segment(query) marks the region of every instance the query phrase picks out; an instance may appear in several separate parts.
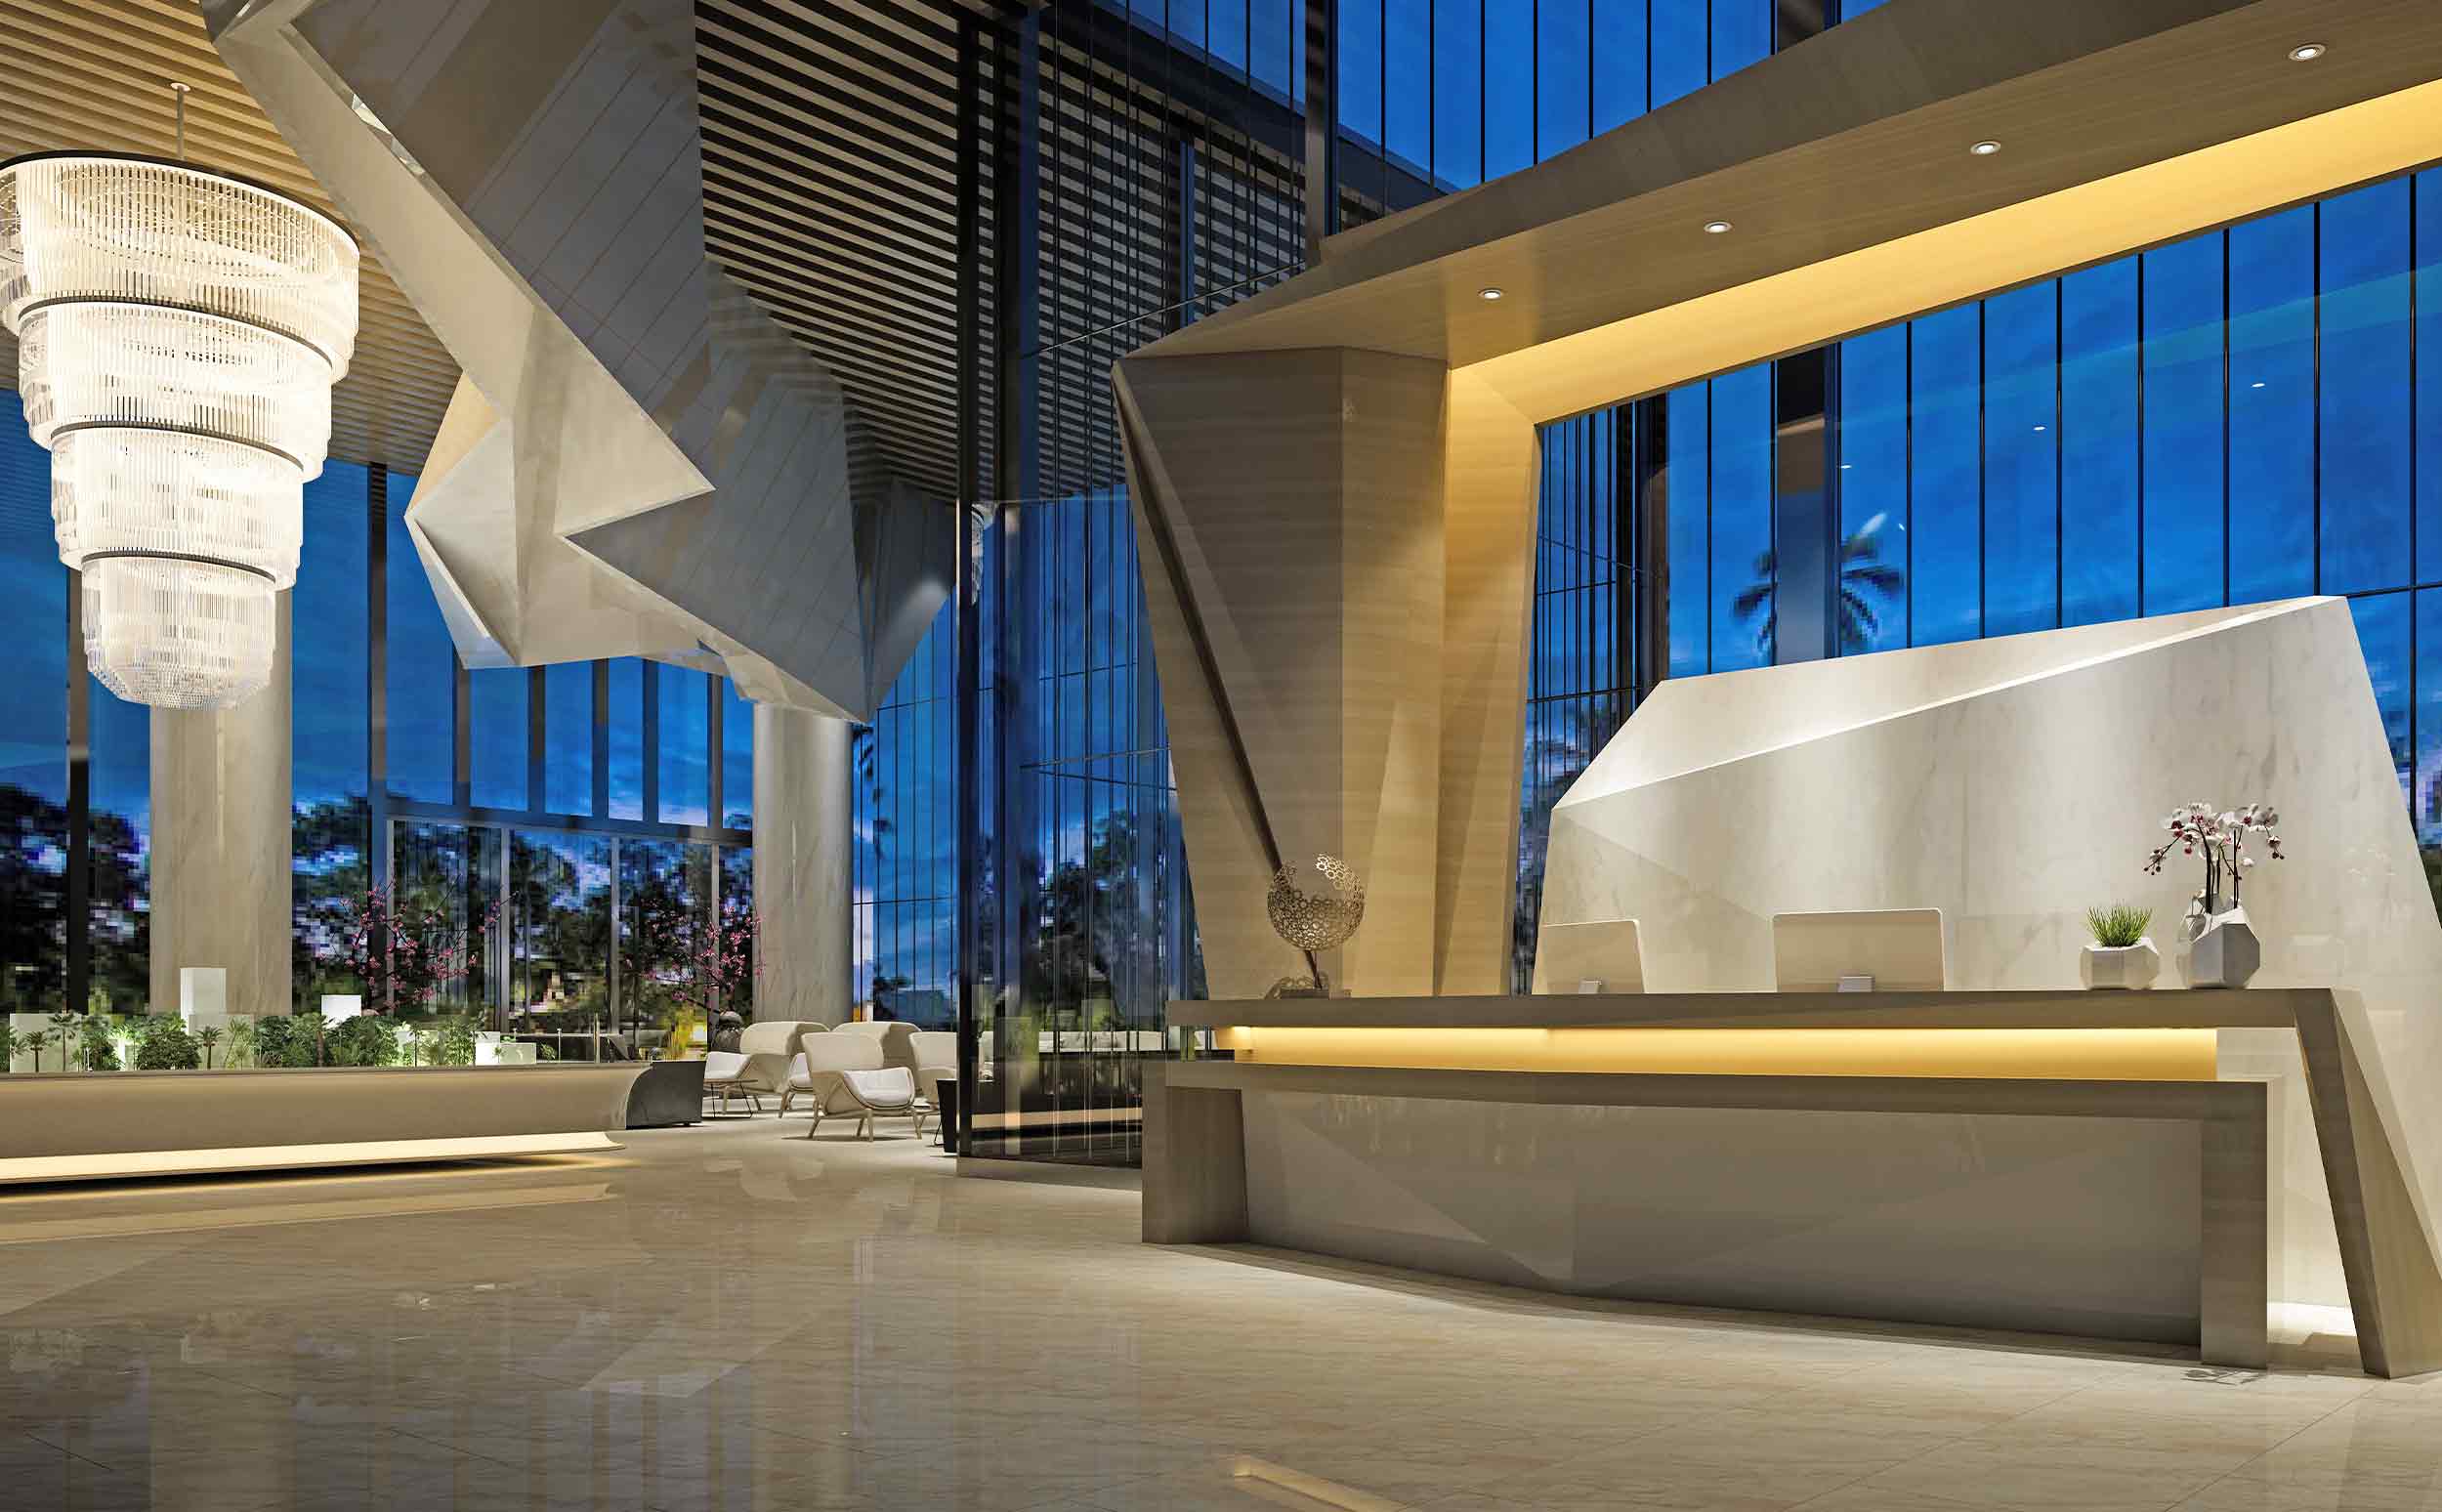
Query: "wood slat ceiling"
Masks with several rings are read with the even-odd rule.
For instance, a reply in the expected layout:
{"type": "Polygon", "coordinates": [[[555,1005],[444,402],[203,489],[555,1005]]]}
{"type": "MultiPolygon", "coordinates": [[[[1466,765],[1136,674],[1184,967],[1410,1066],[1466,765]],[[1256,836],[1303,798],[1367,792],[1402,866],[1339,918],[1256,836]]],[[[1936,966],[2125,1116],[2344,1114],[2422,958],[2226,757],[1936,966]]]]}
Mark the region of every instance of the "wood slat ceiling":
{"type": "MultiPolygon", "coordinates": [[[[708,251],[846,387],[863,479],[895,476],[945,497],[955,493],[957,306],[956,77],[958,17],[999,12],[997,0],[696,0],[708,251]]],[[[0,0],[0,155],[73,147],[170,154],[175,150],[171,80],[189,83],[188,156],[243,174],[335,214],[335,207],[214,51],[190,0],[0,0]]],[[[361,289],[361,332],[350,374],[334,392],[333,455],[419,472],[457,380],[454,363],[367,248],[361,289]]],[[[0,384],[16,384],[16,344],[0,333],[0,384]]]]}
{"type": "MultiPolygon", "coordinates": [[[[189,83],[187,125],[188,156],[200,167],[228,168],[336,215],[336,208],[214,51],[197,9],[188,0],[0,0],[0,159],[29,151],[80,148],[173,155],[176,147],[171,81],[189,83]]],[[[332,455],[353,461],[377,462],[407,472],[420,471],[456,382],[457,366],[367,248],[360,285],[360,333],[349,375],[334,390],[332,455]]],[[[14,341],[0,331],[0,387],[17,385],[17,353],[14,341]]]]}
{"type": "Polygon", "coordinates": [[[962,7],[953,0],[696,0],[697,54],[708,250],[756,300],[840,379],[851,405],[853,466],[861,481],[892,475],[942,498],[957,496],[958,29],[962,7]]]}

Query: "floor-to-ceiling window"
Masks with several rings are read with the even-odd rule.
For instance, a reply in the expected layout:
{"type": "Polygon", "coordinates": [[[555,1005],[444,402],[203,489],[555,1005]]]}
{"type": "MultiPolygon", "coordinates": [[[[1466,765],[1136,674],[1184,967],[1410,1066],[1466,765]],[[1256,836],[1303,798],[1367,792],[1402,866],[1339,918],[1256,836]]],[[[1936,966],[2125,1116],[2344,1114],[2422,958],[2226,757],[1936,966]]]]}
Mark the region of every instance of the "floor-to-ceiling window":
{"type": "MultiPolygon", "coordinates": [[[[986,38],[1002,171],[968,187],[989,211],[976,276],[990,269],[991,338],[970,382],[996,473],[975,486],[989,508],[964,689],[955,670],[953,609],[856,743],[858,997],[890,1017],[956,1016],[961,968],[973,974],[968,1027],[978,1035],[978,1134],[1073,1142],[1090,1157],[1129,1157],[1138,1055],[1158,1053],[1160,1002],[1201,988],[1158,695],[1140,602],[1111,364],[1136,347],[1296,273],[1307,259],[1309,16],[1298,0],[1057,0],[986,38]],[[967,698],[975,744],[960,747],[958,698],[967,698]],[[972,824],[974,855],[958,856],[960,822],[972,824]],[[956,907],[962,860],[973,895],[956,907]]],[[[1791,509],[1829,509],[1823,361],[1794,385],[1771,367],[1706,384],[1623,453],[1615,425],[1586,421],[1566,472],[1573,504],[1544,518],[1544,556],[1568,576],[1546,587],[1532,732],[1538,752],[1521,797],[1528,859],[1540,852],[1539,814],[1633,699],[1644,633],[1611,608],[1629,573],[1680,569],[1695,616],[1659,625],[1661,642],[1711,667],[1772,656],[1776,529],[1791,509]],[[1627,539],[1620,467],[1657,467],[1692,497],[1697,558],[1627,539]],[[1706,595],[1734,583],[1717,617],[1706,595]]],[[[1341,0],[1332,86],[1336,225],[1353,225],[1538,161],[1823,29],[1833,8],[1804,0],[1341,0]]]]}
{"type": "MultiPolygon", "coordinates": [[[[402,905],[436,910],[466,963],[425,1007],[479,1014],[488,1026],[584,1055],[601,1032],[650,1036],[672,1027],[671,987],[719,906],[751,909],[752,709],[724,679],[695,668],[630,661],[470,670],[461,665],[405,520],[413,478],[336,459],[305,488],[305,536],[292,612],[293,1006],[362,992],[349,960],[350,922],[374,887],[394,887],[402,905]],[[621,846],[638,848],[640,875],[680,879],[639,901],[614,930],[621,846]],[[652,937],[623,993],[613,936],[652,937]],[[651,911],[667,892],[691,909],[672,919],[651,911]]],[[[14,650],[3,677],[13,717],[0,736],[0,798],[12,829],[0,875],[0,1010],[27,1015],[70,1009],[142,1014],[150,1004],[150,712],[79,676],[69,575],[51,535],[49,457],[27,435],[18,395],[0,390],[0,609],[14,650]]]]}
{"type": "Polygon", "coordinates": [[[377,525],[368,468],[333,460],[305,490],[306,525],[297,581],[291,595],[293,696],[292,986],[302,1003],[359,988],[344,968],[351,904],[371,885],[370,721],[369,716],[370,618],[366,610],[370,531],[377,525]]]}
{"type": "Polygon", "coordinates": [[[996,805],[988,836],[995,858],[991,920],[993,976],[978,986],[979,1083],[969,1129],[978,1151],[1106,1160],[1134,1159],[1144,1062],[1166,1053],[1163,1013],[1168,1000],[1203,993],[1169,754],[1125,493],[1112,488],[1028,506],[994,531],[990,562],[1000,569],[985,627],[994,640],[996,805]]]}
{"type": "MultiPolygon", "coordinates": [[[[1573,469],[1589,428],[1627,459],[1629,539],[1656,541],[1659,557],[1623,595],[1620,614],[1632,620],[1640,604],[1668,649],[1660,675],[1685,675],[1810,654],[1848,654],[2315,593],[2347,595],[2417,834],[2442,860],[2442,169],[2394,179],[1863,335],[1806,354],[1546,429],[1545,528],[1593,499],[1573,469]],[[1826,569],[1791,580],[1796,537],[1809,537],[1785,462],[1804,417],[1768,413],[1743,391],[1766,381],[1786,395],[1793,363],[1824,367],[1832,532],[1826,569]],[[1778,449],[1776,500],[1759,514],[1748,456],[1778,449]],[[1829,616],[1816,651],[1791,652],[1787,626],[1818,611],[1829,616]],[[1750,638],[1759,610],[1777,614],[1778,646],[1750,638]],[[1743,570],[1760,542],[1776,570],[1743,570]]],[[[1530,719],[1528,834],[1611,730],[1559,743],[1530,719]]],[[[1537,643],[1567,642],[1580,567],[1547,551],[1538,565],[1537,643]]],[[[1540,851],[1522,853],[1521,907],[1537,896],[1540,851]]],[[[1606,674],[1583,656],[1587,688],[1606,674]]]]}
{"type": "Polygon", "coordinates": [[[956,616],[943,613],[886,694],[873,722],[851,733],[853,827],[852,898],[856,965],[853,998],[863,1016],[911,1022],[929,1029],[954,1028],[958,958],[957,925],[959,764],[956,759],[956,616]]]}
{"type": "Polygon", "coordinates": [[[8,851],[0,860],[0,1012],[29,1014],[57,1012],[66,992],[71,829],[69,801],[68,575],[57,558],[51,517],[48,455],[25,436],[21,403],[14,392],[0,391],[0,634],[12,651],[0,663],[0,700],[12,713],[0,730],[0,804],[6,812],[8,851]]]}

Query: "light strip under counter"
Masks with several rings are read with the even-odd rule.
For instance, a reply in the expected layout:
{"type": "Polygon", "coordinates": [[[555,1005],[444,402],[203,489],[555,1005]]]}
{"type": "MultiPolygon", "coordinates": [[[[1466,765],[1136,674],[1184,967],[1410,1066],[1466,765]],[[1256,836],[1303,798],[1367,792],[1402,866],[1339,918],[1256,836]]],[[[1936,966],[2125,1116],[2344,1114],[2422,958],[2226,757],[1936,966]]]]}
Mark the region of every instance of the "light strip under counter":
{"type": "Polygon", "coordinates": [[[2096,1080],[2215,1080],[2217,1031],[2198,1029],[1581,1029],[1542,1028],[1365,1029],[1232,1026],[1215,1029],[1214,1047],[1259,1064],[1456,1070],[1649,1073],[2067,1078],[2096,1080]]]}
{"type": "Polygon", "coordinates": [[[1211,1029],[1213,1048],[1258,1064],[1565,1072],[1986,1077],[2102,1080],[2215,1080],[2219,1031],[2232,1027],[2287,1028],[2295,1014],[2287,989],[2243,992],[2027,990],[1845,993],[1738,992],[1408,998],[1292,998],[1171,1004],[1171,1027],[1211,1029]]]}

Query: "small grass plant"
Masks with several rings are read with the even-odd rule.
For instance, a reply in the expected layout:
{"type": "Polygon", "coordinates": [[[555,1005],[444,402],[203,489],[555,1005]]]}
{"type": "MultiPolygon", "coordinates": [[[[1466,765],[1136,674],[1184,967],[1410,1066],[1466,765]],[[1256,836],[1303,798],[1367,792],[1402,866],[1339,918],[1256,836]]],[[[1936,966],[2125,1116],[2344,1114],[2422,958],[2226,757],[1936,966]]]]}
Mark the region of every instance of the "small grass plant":
{"type": "Polygon", "coordinates": [[[2088,908],[2086,916],[2091,936],[2096,945],[2112,948],[2123,948],[2136,945],[2144,938],[2152,916],[2151,910],[2124,903],[2088,908]]]}

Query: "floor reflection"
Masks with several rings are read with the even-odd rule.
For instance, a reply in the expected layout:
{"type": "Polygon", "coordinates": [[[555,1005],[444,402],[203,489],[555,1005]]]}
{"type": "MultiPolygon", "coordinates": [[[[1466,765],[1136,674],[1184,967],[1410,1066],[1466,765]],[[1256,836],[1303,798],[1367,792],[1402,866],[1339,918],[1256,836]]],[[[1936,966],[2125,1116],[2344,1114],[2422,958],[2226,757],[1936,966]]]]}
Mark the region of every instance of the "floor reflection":
{"type": "Polygon", "coordinates": [[[1139,1246],[1128,1191],[959,1179],[929,1142],[802,1140],[802,1121],[766,1118],[637,1135],[620,1160],[15,1195],[0,1200],[0,1508],[636,1508],[1313,1509],[1654,1507],[1931,1512],[1967,1507],[2442,1510],[2442,1381],[2375,1383],[2336,1360],[2332,1319],[2302,1319],[2280,1369],[2234,1373],[2054,1340],[1997,1341],[1566,1301],[1252,1253],[1139,1246]]]}

